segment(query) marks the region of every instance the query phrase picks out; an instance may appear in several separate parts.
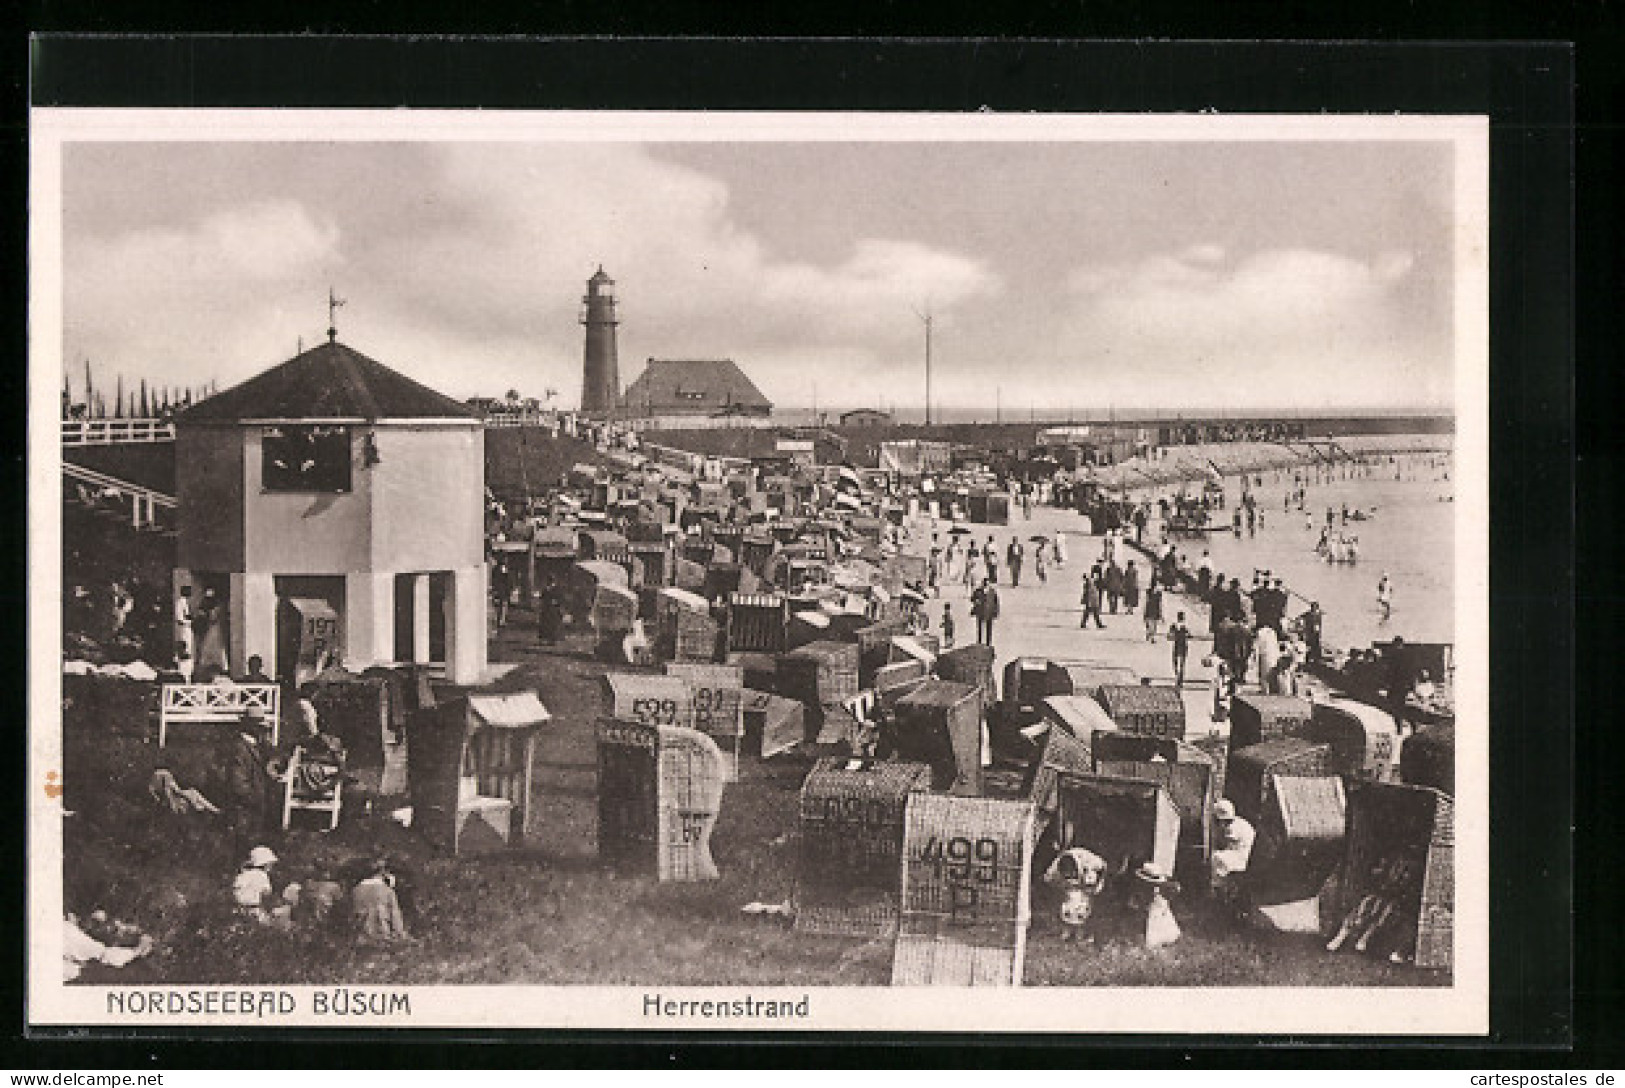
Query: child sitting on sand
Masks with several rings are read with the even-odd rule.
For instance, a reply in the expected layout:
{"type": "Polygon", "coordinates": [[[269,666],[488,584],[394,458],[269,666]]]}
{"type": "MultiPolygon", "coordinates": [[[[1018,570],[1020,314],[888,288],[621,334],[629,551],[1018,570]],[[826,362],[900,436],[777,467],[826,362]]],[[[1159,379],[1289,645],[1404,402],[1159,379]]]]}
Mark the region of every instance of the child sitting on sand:
{"type": "Polygon", "coordinates": [[[380,857],[373,862],[369,875],[357,884],[351,895],[352,917],[361,940],[371,942],[387,942],[407,938],[407,934],[403,915],[387,859],[380,857]]]}

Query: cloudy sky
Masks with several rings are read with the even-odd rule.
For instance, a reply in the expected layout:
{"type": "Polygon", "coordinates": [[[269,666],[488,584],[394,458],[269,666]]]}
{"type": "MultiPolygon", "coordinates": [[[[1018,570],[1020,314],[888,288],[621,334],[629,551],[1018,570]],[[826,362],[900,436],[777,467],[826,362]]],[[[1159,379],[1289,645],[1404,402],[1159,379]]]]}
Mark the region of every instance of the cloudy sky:
{"type": "Polygon", "coordinates": [[[559,390],[558,404],[578,402],[583,335],[576,318],[585,281],[600,263],[618,282],[622,384],[650,357],[733,357],[781,407],[888,406],[917,419],[923,402],[923,311],[934,315],[935,401],[942,416],[1061,418],[1102,412],[1442,408],[1452,402],[1452,177],[1450,144],[1412,141],[1301,143],[218,143],[68,144],[63,155],[64,358],[71,370],[92,359],[99,379],[237,383],[324,336],[328,285],[349,302],[338,314],[341,340],[454,396],[559,390]]]}

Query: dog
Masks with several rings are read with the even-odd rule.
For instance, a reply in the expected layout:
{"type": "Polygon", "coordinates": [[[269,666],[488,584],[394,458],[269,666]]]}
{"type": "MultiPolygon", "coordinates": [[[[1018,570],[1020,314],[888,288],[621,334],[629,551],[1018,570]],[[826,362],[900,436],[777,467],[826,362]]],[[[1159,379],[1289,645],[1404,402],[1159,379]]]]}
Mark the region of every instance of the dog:
{"type": "Polygon", "coordinates": [[[1063,896],[1059,911],[1064,942],[1079,938],[1093,915],[1096,899],[1104,889],[1107,877],[1107,863],[1093,852],[1080,848],[1071,848],[1061,853],[1050,866],[1044,877],[1046,883],[1063,888],[1063,896]]]}

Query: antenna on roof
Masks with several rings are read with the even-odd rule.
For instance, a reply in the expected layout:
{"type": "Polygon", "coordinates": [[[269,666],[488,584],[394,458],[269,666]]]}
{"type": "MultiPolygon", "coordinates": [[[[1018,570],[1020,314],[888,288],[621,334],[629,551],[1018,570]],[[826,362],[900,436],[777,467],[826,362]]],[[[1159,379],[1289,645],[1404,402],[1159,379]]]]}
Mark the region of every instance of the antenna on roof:
{"type": "Polygon", "coordinates": [[[329,327],[327,331],[330,342],[336,341],[336,310],[346,304],[346,300],[337,298],[332,287],[330,285],[328,302],[329,316],[329,327]]]}

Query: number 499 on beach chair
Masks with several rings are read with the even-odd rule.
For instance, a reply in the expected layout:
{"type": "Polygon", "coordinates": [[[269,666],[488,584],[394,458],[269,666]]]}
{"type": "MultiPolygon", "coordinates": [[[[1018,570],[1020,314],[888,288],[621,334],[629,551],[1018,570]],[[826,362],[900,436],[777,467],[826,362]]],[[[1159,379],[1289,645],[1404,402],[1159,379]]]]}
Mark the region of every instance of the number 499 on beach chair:
{"type": "Polygon", "coordinates": [[[282,829],[288,831],[294,810],[307,810],[328,813],[328,824],[324,830],[331,831],[338,827],[342,803],[343,775],[338,768],[318,763],[306,763],[302,748],[295,748],[285,771],[282,829]]]}

